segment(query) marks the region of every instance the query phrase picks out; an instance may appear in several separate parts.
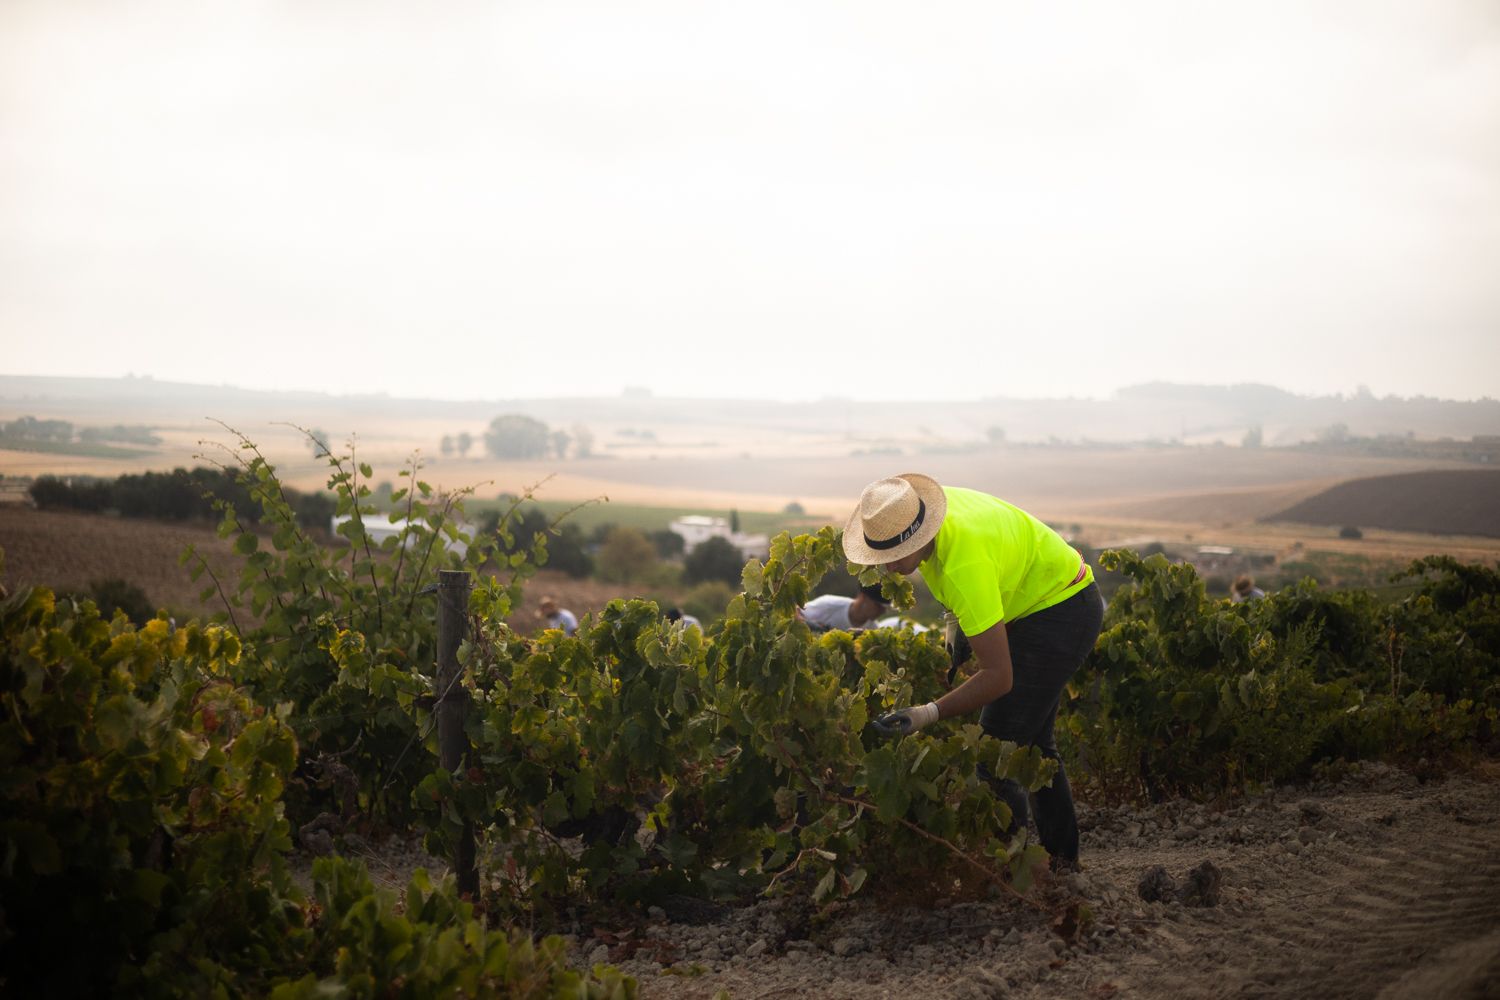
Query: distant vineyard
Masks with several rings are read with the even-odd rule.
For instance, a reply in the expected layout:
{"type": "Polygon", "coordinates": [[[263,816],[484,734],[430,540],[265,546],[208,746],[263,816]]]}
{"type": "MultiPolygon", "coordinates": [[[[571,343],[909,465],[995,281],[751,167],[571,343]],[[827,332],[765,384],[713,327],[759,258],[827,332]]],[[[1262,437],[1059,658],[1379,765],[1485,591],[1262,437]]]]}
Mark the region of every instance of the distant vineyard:
{"type": "Polygon", "coordinates": [[[1412,532],[1500,537],[1500,470],[1440,470],[1358,479],[1340,484],[1264,520],[1283,521],[1332,526],[1353,526],[1412,532]]]}

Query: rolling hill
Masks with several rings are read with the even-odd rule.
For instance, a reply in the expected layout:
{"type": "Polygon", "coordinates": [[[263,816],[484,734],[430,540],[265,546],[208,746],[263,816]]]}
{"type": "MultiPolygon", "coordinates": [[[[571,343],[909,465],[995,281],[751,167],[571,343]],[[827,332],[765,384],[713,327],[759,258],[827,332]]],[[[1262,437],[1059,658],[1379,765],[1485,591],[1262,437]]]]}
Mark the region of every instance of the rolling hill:
{"type": "Polygon", "coordinates": [[[1423,471],[1356,479],[1341,483],[1263,520],[1433,533],[1500,537],[1500,469],[1423,471]]]}

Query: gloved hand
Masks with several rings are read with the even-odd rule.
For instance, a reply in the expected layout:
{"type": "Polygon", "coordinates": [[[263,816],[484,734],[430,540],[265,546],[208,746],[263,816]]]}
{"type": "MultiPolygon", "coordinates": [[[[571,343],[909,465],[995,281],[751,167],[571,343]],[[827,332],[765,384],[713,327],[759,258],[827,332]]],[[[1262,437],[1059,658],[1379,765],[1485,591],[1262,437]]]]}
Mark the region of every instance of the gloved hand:
{"type": "Polygon", "coordinates": [[[871,725],[879,735],[890,737],[908,735],[937,720],[939,716],[938,708],[935,702],[930,702],[924,705],[902,709],[876,718],[871,725]]]}

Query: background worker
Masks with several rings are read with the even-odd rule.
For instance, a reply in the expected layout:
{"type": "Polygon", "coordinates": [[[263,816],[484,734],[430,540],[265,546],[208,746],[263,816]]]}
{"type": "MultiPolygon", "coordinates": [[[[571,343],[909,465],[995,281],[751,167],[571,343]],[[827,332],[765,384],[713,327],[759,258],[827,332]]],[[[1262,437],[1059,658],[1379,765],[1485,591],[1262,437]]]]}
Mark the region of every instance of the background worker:
{"type": "MultiPolygon", "coordinates": [[[[1063,688],[1094,646],[1102,623],[1103,603],[1090,569],[1076,550],[1043,522],[1001,499],[973,490],[943,486],[921,474],[906,474],[867,485],[845,527],[842,546],[851,562],[905,575],[918,571],[936,599],[956,615],[977,664],[968,679],[935,701],[893,712],[874,721],[874,728],[886,735],[909,734],[939,719],[980,713],[979,722],[988,736],[1036,747],[1059,764],[1051,785],[1037,791],[1035,817],[1043,847],[1052,855],[1054,867],[1074,867],[1078,856],[1078,828],[1071,791],[1056,748],[1053,724],[1063,688]]],[[[997,781],[997,792],[1011,808],[1014,830],[1023,827],[1029,812],[1028,794],[1018,783],[997,781]]]]}
{"type": "Polygon", "coordinates": [[[835,595],[825,595],[814,598],[798,610],[798,617],[816,631],[839,629],[849,631],[869,627],[888,605],[877,585],[860,586],[859,592],[852,598],[835,595]]]}
{"type": "Polygon", "coordinates": [[[681,623],[684,628],[695,627],[702,631],[701,621],[695,616],[685,613],[676,607],[669,607],[663,616],[669,623],[681,623]]]}
{"type": "Polygon", "coordinates": [[[1233,582],[1231,587],[1230,596],[1232,603],[1240,603],[1265,597],[1265,592],[1255,585],[1253,578],[1248,574],[1240,574],[1233,582]]]}
{"type": "Polygon", "coordinates": [[[573,612],[559,605],[556,598],[552,596],[544,596],[541,600],[539,610],[547,628],[561,629],[565,635],[571,636],[575,633],[578,625],[577,619],[573,612]]]}

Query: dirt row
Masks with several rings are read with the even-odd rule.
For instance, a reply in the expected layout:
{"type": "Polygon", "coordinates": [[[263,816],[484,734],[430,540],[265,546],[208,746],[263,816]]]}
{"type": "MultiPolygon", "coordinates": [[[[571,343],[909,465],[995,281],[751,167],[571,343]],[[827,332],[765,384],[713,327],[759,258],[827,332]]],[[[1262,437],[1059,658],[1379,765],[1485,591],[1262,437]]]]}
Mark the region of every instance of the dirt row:
{"type": "MultiPolygon", "coordinates": [[[[610,962],[639,979],[643,997],[708,1000],[724,991],[737,1000],[803,996],[825,998],[1216,998],[1479,998],[1500,996],[1500,765],[1489,763],[1457,775],[1429,781],[1381,764],[1363,764],[1337,782],[1271,791],[1220,808],[1182,800],[1144,809],[1081,810],[1083,871],[1044,880],[1027,903],[1005,895],[977,900],[945,896],[947,885],[874,883],[853,902],[817,908],[797,894],[735,909],[678,897],[631,920],[579,924],[568,937],[579,967],[610,962]]],[[[394,841],[377,848],[351,837],[341,847],[366,862],[377,882],[399,892],[415,866],[445,869],[413,844],[394,841]]],[[[293,866],[306,878],[306,857],[293,866]]]]}
{"type": "Polygon", "coordinates": [[[640,979],[645,997],[709,998],[726,989],[732,997],[1147,997],[1483,997],[1500,995],[1500,769],[1492,767],[1431,783],[1379,764],[1363,766],[1336,784],[1275,790],[1221,810],[1181,801],[1146,809],[1084,811],[1084,868],[1038,889],[1039,908],[1004,899],[893,906],[890,898],[919,899],[934,886],[883,886],[855,902],[818,911],[799,898],[774,899],[728,912],[684,904],[653,909],[638,926],[579,927],[572,943],[582,963],[610,961],[640,979]],[[1144,900],[1142,890],[1165,890],[1164,899],[1144,900]]]}

